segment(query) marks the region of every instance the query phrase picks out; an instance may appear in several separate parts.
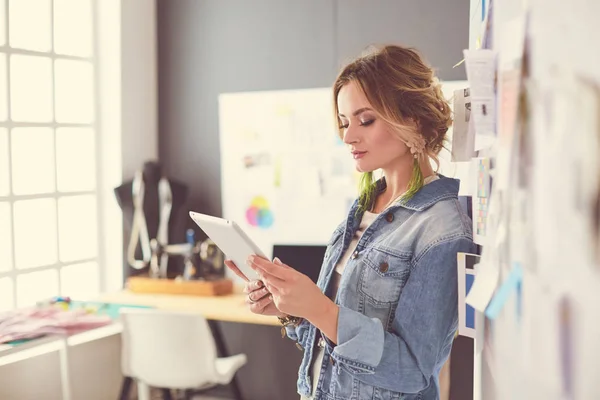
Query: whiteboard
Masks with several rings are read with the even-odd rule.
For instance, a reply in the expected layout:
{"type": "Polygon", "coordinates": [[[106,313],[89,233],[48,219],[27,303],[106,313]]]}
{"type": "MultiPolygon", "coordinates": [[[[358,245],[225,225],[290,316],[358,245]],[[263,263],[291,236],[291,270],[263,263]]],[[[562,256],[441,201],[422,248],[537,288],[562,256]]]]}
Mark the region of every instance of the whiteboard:
{"type": "Polygon", "coordinates": [[[263,250],[267,256],[271,256],[273,244],[325,244],[336,226],[344,219],[357,192],[358,173],[354,172],[353,161],[346,147],[338,137],[333,114],[331,88],[223,94],[219,97],[220,146],[221,154],[221,177],[223,216],[236,221],[263,250]]]}

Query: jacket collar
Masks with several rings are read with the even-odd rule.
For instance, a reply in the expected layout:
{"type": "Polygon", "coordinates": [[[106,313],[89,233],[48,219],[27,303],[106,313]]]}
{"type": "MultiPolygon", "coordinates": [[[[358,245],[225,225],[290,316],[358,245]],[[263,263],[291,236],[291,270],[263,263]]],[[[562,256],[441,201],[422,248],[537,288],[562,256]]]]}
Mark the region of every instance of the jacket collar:
{"type": "MultiPolygon", "coordinates": [[[[416,211],[424,211],[439,201],[452,198],[458,198],[459,187],[460,183],[459,179],[448,178],[438,173],[439,179],[436,180],[422,187],[414,196],[404,203],[398,203],[393,206],[397,206],[416,211]]],[[[385,176],[377,181],[376,193],[379,194],[385,190],[386,187],[385,176]]]]}

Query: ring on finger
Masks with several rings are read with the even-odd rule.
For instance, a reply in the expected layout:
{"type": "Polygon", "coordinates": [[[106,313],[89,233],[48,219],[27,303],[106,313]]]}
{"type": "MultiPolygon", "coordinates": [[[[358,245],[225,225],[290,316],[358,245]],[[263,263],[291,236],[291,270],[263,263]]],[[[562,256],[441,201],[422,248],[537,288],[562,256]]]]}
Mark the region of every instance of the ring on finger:
{"type": "Polygon", "coordinates": [[[249,302],[252,304],[255,304],[256,302],[256,301],[252,299],[251,294],[250,292],[247,297],[249,302]]]}

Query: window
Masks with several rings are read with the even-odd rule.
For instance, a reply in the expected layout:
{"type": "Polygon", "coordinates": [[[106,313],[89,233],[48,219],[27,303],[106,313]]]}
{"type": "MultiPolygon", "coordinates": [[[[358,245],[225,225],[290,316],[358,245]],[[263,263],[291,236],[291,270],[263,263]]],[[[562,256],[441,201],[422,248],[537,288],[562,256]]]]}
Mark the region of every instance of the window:
{"type": "Polygon", "coordinates": [[[101,182],[98,132],[95,35],[95,0],[0,0],[0,311],[34,304],[38,301],[58,294],[79,298],[93,297],[100,291],[101,281],[100,263],[102,244],[102,226],[99,222],[99,187],[101,182]]]}

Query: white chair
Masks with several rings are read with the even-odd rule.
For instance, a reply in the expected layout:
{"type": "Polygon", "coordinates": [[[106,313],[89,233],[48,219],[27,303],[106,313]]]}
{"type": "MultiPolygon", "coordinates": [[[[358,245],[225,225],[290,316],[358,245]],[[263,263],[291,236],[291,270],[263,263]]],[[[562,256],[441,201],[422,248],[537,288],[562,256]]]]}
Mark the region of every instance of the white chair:
{"type": "Polygon", "coordinates": [[[218,385],[226,385],[231,382],[237,370],[245,364],[247,360],[245,353],[228,357],[218,358],[215,342],[206,319],[202,315],[163,311],[152,309],[121,309],[121,316],[123,325],[122,340],[122,373],[136,380],[138,387],[138,400],[150,400],[150,386],[169,389],[202,390],[218,385]]]}

